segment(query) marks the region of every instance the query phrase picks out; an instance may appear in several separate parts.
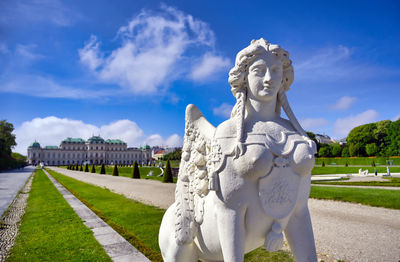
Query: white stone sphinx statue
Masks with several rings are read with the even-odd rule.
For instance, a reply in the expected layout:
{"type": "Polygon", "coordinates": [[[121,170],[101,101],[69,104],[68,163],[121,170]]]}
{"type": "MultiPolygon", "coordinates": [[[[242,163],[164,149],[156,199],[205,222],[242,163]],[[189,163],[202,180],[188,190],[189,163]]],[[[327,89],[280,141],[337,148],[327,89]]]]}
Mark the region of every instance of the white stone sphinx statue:
{"type": "Polygon", "coordinates": [[[231,117],[216,128],[210,124],[194,105],[189,105],[186,110],[186,122],[183,151],[176,189],[175,203],[169,207],[163,218],[159,234],[159,243],[164,261],[225,261],[232,262],[243,261],[244,254],[264,245],[268,251],[281,250],[284,232],[296,261],[317,261],[314,239],[307,201],[309,196],[311,171],[314,164],[315,144],[307,136],[295,117],[288,103],[285,93],[293,82],[294,74],[288,52],[276,45],[271,44],[263,39],[252,41],[250,45],[238,53],[235,65],[229,74],[229,82],[237,101],[232,111],[231,117]],[[279,117],[283,107],[289,120],[279,117]]]}

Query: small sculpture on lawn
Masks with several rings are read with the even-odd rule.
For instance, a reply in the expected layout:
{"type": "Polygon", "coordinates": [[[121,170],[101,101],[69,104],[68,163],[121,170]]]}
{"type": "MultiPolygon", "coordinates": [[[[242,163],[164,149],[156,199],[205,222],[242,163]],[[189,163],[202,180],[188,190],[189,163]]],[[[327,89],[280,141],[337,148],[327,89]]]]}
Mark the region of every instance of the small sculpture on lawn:
{"type": "Polygon", "coordinates": [[[159,233],[159,243],[164,261],[227,261],[232,262],[243,261],[244,254],[264,245],[267,250],[272,252],[282,248],[284,232],[297,261],[317,261],[312,227],[307,203],[310,189],[311,171],[314,164],[315,144],[306,134],[298,122],[289,105],[286,94],[294,78],[293,67],[287,51],[263,39],[252,41],[250,45],[238,53],[234,67],[229,74],[229,80],[236,103],[232,110],[231,117],[216,128],[210,124],[194,105],[189,105],[186,110],[185,132],[182,156],[176,188],[175,203],[169,207],[164,216],[159,233]],[[289,120],[280,117],[282,107],[289,120]]]}

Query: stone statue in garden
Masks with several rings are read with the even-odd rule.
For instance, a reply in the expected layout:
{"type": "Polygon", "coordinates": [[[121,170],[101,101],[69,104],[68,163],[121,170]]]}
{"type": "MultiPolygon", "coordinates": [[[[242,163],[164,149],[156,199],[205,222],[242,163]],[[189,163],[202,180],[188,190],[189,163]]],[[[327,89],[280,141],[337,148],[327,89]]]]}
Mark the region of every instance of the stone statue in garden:
{"type": "Polygon", "coordinates": [[[207,121],[197,107],[189,105],[186,110],[184,145],[176,189],[175,203],[169,207],[164,216],[159,233],[159,243],[164,261],[227,261],[232,262],[243,261],[244,254],[264,245],[268,251],[278,251],[282,246],[284,233],[297,261],[317,261],[312,227],[307,203],[310,189],[311,171],[313,167],[316,147],[299,124],[290,107],[285,93],[293,82],[294,74],[288,52],[276,45],[261,39],[252,41],[250,45],[238,53],[234,67],[229,74],[229,80],[236,103],[231,113],[231,117],[216,128],[207,121]],[[282,107],[289,120],[280,117],[282,107]]]}

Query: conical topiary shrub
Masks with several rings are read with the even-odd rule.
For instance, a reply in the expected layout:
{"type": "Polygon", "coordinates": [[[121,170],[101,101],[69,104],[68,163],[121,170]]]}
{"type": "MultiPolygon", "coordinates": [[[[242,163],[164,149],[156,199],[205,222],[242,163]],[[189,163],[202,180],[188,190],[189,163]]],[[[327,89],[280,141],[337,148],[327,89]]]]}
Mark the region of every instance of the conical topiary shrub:
{"type": "Polygon", "coordinates": [[[345,167],[348,167],[348,162],[346,162],[345,165],[345,167]]]}
{"type": "Polygon", "coordinates": [[[114,167],[113,174],[111,175],[115,176],[119,176],[117,164],[116,163],[114,167]]]}
{"type": "Polygon", "coordinates": [[[85,172],[89,172],[88,162],[87,164],[86,162],[85,168],[85,172]]]}
{"type": "Polygon", "coordinates": [[[96,173],[95,167],[94,163],[92,166],[91,173],[96,173]]]}
{"type": "Polygon", "coordinates": [[[135,162],[134,165],[133,169],[132,178],[136,179],[140,179],[141,177],[140,178],[140,173],[139,168],[137,162],[135,162]]]}
{"type": "Polygon", "coordinates": [[[75,166],[75,170],[78,171],[79,171],[79,167],[77,163],[75,166]]]}
{"type": "Polygon", "coordinates": [[[106,174],[104,162],[101,166],[101,169],[100,174],[106,174]]]}
{"type": "Polygon", "coordinates": [[[83,167],[84,166],[80,165],[79,171],[83,171],[83,167]]]}
{"type": "Polygon", "coordinates": [[[170,163],[169,159],[168,161],[167,159],[166,167],[164,171],[163,180],[164,183],[173,183],[173,177],[171,168],[170,163]]]}
{"type": "Polygon", "coordinates": [[[325,162],[323,161],[321,166],[324,167],[325,167],[325,162]]]}

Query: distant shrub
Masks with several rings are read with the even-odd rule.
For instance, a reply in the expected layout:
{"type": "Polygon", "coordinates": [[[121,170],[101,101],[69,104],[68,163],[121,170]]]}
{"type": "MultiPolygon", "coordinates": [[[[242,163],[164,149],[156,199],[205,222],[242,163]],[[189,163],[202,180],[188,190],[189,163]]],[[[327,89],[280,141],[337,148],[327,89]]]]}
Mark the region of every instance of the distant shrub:
{"type": "Polygon", "coordinates": [[[117,164],[115,164],[114,167],[113,174],[111,175],[115,176],[119,176],[119,174],[117,164]]]}
{"type": "Polygon", "coordinates": [[[346,162],[345,165],[345,167],[348,167],[348,162],[346,162]]]}
{"type": "Polygon", "coordinates": [[[374,159],[371,163],[371,166],[374,167],[376,166],[374,159]]]}
{"type": "Polygon", "coordinates": [[[325,162],[323,161],[321,166],[324,167],[325,167],[325,162]]]}
{"type": "Polygon", "coordinates": [[[87,164],[86,162],[85,167],[85,172],[89,172],[88,162],[87,164]]]}
{"type": "Polygon", "coordinates": [[[140,173],[138,165],[139,164],[135,161],[133,169],[132,178],[136,179],[140,179],[141,177],[140,178],[140,173]]]}
{"type": "Polygon", "coordinates": [[[173,177],[171,168],[170,163],[169,159],[168,161],[167,159],[166,167],[164,171],[163,180],[164,183],[173,183],[173,177]]]}
{"type": "Polygon", "coordinates": [[[83,171],[83,167],[84,166],[80,165],[79,171],[83,171]]]}
{"type": "Polygon", "coordinates": [[[92,166],[91,173],[96,173],[95,165],[93,164],[92,166]]]}
{"type": "Polygon", "coordinates": [[[101,169],[100,174],[106,174],[104,162],[101,166],[101,169]]]}

